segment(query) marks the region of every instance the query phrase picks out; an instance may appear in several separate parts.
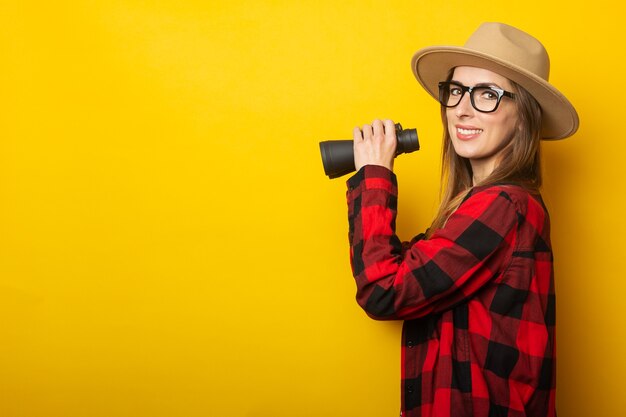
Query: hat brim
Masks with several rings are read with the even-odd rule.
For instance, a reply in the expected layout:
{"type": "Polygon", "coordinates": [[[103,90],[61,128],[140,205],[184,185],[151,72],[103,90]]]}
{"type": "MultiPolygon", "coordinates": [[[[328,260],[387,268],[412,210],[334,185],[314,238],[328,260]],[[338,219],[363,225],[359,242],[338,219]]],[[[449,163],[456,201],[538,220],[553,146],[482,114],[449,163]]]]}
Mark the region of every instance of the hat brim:
{"type": "Polygon", "coordinates": [[[546,140],[554,140],[567,138],[577,131],[579,124],[579,120],[576,110],[566,97],[545,80],[532,73],[493,56],[462,47],[446,46],[435,46],[421,49],[415,53],[412,59],[412,69],[415,76],[420,83],[434,98],[438,100],[438,83],[444,80],[450,69],[460,66],[473,66],[487,69],[497,73],[511,80],[525,88],[538,102],[541,106],[543,119],[541,137],[546,140]]]}

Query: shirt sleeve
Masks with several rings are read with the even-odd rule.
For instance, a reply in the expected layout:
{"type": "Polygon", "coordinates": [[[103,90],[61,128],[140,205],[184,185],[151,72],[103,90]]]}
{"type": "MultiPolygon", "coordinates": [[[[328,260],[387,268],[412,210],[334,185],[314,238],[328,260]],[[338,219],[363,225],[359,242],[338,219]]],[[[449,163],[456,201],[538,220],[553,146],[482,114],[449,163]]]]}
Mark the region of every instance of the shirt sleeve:
{"type": "Polygon", "coordinates": [[[510,260],[518,222],[518,210],[502,186],[493,186],[472,193],[449,218],[445,226],[426,239],[421,235],[408,242],[402,243],[395,233],[395,226],[397,206],[397,181],[393,172],[381,166],[365,166],[348,181],[349,240],[352,271],[357,285],[357,301],[370,317],[381,320],[398,319],[412,319],[447,310],[469,298],[482,287],[496,278],[506,266],[510,260]]]}

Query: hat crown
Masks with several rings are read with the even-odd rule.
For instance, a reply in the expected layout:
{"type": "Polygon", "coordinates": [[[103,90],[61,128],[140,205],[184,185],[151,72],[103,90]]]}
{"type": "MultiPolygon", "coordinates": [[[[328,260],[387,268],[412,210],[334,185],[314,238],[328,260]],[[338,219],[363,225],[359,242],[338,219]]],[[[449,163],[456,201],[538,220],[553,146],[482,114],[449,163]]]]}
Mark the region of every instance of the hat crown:
{"type": "Polygon", "coordinates": [[[481,53],[490,55],[497,59],[510,63],[528,71],[545,80],[548,81],[550,65],[548,53],[544,47],[537,39],[526,33],[514,27],[501,23],[488,22],[490,23],[484,23],[474,32],[465,44],[464,47],[481,53]]]}

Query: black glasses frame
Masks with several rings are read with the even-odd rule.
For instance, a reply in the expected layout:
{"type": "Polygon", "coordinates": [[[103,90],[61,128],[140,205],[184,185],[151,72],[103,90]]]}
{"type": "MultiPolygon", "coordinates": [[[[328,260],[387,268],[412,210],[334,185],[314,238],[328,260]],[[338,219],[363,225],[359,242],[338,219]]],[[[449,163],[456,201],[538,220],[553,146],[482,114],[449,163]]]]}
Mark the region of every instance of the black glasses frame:
{"type": "Polygon", "coordinates": [[[475,86],[471,87],[450,81],[448,82],[438,82],[439,90],[439,101],[441,105],[448,108],[452,108],[458,106],[466,92],[469,93],[471,105],[476,110],[483,113],[490,113],[496,111],[501,101],[502,97],[507,97],[515,100],[516,94],[509,92],[497,87],[489,86],[475,86]],[[497,100],[494,109],[487,111],[478,109],[474,101],[474,96],[472,93],[475,88],[486,88],[497,94],[497,100]],[[458,102],[454,105],[448,105],[444,99],[444,91],[449,90],[449,85],[453,85],[461,89],[462,92],[458,102]]]}

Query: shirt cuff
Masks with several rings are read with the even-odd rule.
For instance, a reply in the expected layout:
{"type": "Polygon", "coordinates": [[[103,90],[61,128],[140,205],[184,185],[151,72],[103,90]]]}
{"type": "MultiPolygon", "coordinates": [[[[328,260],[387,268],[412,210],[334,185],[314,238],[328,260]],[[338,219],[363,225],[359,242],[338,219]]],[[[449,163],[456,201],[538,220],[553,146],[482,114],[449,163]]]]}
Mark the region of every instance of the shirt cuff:
{"type": "Polygon", "coordinates": [[[362,191],[374,189],[383,189],[397,195],[397,177],[392,171],[385,167],[377,165],[367,165],[362,167],[359,171],[347,180],[348,193],[350,194],[354,193],[358,195],[362,191]]]}

